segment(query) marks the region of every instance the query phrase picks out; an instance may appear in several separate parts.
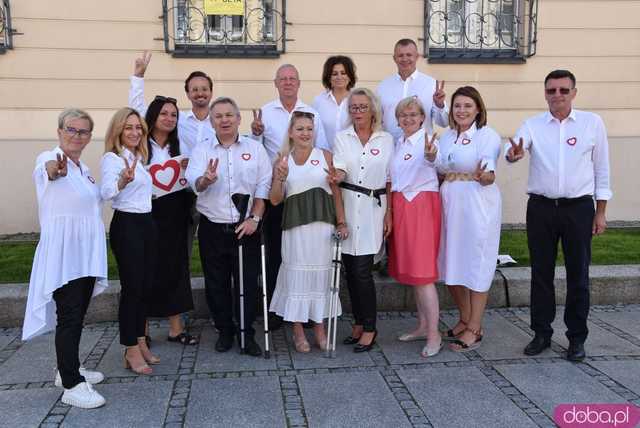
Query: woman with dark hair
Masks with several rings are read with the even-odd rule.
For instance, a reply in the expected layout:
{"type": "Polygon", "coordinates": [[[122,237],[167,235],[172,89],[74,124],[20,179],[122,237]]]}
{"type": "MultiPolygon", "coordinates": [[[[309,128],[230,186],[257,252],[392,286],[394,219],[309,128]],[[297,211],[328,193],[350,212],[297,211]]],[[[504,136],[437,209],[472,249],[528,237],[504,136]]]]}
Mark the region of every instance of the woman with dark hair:
{"type": "Polygon", "coordinates": [[[338,55],[329,57],[326,61],[323,67],[322,82],[326,90],[315,98],[312,106],[320,115],[326,138],[328,144],[333,148],[334,141],[336,133],[348,127],[350,123],[347,101],[350,91],[355,86],[357,79],[356,72],[356,68],[352,60],[346,56],[338,55]]]}
{"type": "Polygon", "coordinates": [[[501,198],[499,189],[495,183],[495,169],[500,150],[500,137],[495,131],[486,125],[487,117],[485,105],[478,91],[474,87],[466,86],[458,89],[453,93],[449,118],[449,129],[440,138],[440,154],[437,161],[438,171],[446,177],[441,188],[443,215],[440,269],[441,275],[459,309],[460,319],[453,328],[444,333],[444,339],[452,341],[451,349],[456,352],[464,352],[475,349],[479,346],[483,336],[481,326],[489,289],[494,276],[499,245],[501,221],[501,198]]]}
{"type": "MultiPolygon", "coordinates": [[[[150,297],[147,317],[169,317],[169,326],[168,341],[189,345],[198,344],[198,338],[187,334],[180,314],[193,309],[193,304],[190,279],[188,248],[188,225],[191,220],[190,211],[194,195],[188,188],[152,199],[152,215],[158,231],[157,252],[154,274],[153,292],[150,297]]],[[[149,127],[147,142],[149,157],[148,164],[164,163],[171,158],[183,153],[179,139],[177,127],[179,112],[174,98],[156,96],[147,109],[145,120],[149,127]]],[[[186,168],[188,160],[183,158],[182,169],[186,168]]]]}

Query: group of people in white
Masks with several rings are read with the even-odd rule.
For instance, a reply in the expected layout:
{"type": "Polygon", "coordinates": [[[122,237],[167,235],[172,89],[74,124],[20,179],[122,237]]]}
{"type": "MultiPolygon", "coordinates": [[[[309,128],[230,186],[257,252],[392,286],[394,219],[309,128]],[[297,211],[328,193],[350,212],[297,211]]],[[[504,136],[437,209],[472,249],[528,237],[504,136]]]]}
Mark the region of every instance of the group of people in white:
{"type": "MultiPolygon", "coordinates": [[[[468,85],[455,90],[447,106],[445,84],[417,70],[418,52],[414,40],[402,39],[395,44],[393,56],[398,72],[382,81],[375,92],[357,85],[356,66],[348,56],[328,57],[321,76],[325,89],[309,107],[298,98],[300,80],[297,69],[288,63],[278,68],[274,81],[279,97],[253,112],[250,136],[240,135],[240,109],[234,100],[223,96],[212,101],[213,81],[200,70],[189,74],[184,88],[193,108],[179,112],[176,99],[157,95],[147,107],[144,97],[144,76],[152,55],[146,53],[135,61],[128,106],[117,111],[108,126],[99,183],[80,159],[95,126],[87,112],[71,108],[60,113],[57,130],[59,146],[38,156],[33,175],[37,192],[41,235],[33,264],[22,339],[26,340],[55,328],[57,368],[55,384],[64,388],[62,402],[83,408],[101,407],[106,400],[91,386],[104,380],[103,374],[81,367],[79,345],[84,317],[91,298],[107,287],[107,244],[100,210],[103,201],[111,201],[114,212],[108,238],[118,266],[121,287],[119,311],[120,342],[124,347],[123,364],[137,374],[151,374],[161,358],[152,353],[147,321],[148,317],[169,317],[169,341],[188,346],[200,341],[186,330],[181,315],[193,308],[189,268],[192,241],[196,228],[205,284],[206,299],[218,334],[215,349],[220,353],[232,349],[240,324],[244,325],[244,352],[251,356],[262,355],[253,327],[257,312],[261,233],[267,243],[266,272],[271,330],[284,321],[292,323],[293,343],[299,353],[328,348],[323,320],[328,317],[332,262],[331,243],[336,232],[342,241],[342,260],[354,318],[350,334],[342,340],[356,352],[368,352],[376,343],[376,294],[372,269],[386,248],[389,274],[399,283],[413,287],[418,316],[416,328],[398,335],[400,341],[423,341],[422,357],[436,356],[447,340],[453,353],[478,349],[483,339],[482,319],[497,260],[501,222],[501,196],[495,180],[502,139],[488,124],[487,110],[479,91],[468,85]],[[153,198],[149,166],[179,156],[189,188],[153,198]],[[451,329],[440,332],[436,280],[445,282],[459,310],[459,320],[451,329]],[[239,308],[238,289],[230,285],[242,275],[244,306],[239,308]],[[314,336],[311,345],[305,334],[305,324],[311,324],[314,336]],[[434,124],[447,129],[438,137],[434,124]],[[242,243],[242,264],[238,259],[238,243],[242,243]]],[[[544,93],[550,110],[525,121],[514,138],[505,145],[505,159],[512,164],[530,153],[527,226],[532,265],[531,327],[535,334],[523,353],[536,356],[550,345],[555,308],[553,280],[558,240],[562,241],[567,270],[566,324],[569,341],[567,360],[583,360],[589,307],[588,272],[591,236],[604,232],[606,202],[610,198],[608,146],[604,125],[599,116],[571,108],[577,91],[575,77],[567,70],[554,70],[544,80],[544,93]]]]}

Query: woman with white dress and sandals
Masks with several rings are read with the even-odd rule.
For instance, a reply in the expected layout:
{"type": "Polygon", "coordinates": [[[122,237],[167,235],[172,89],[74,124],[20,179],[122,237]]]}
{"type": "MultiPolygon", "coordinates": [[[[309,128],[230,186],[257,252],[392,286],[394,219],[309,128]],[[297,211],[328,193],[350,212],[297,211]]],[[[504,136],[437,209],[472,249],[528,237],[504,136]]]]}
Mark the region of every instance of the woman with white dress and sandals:
{"type": "Polygon", "coordinates": [[[459,322],[442,336],[452,342],[451,349],[456,352],[464,352],[479,348],[483,335],[481,326],[489,289],[493,279],[498,255],[501,221],[501,198],[499,189],[495,183],[495,169],[500,150],[500,136],[491,128],[486,126],[487,116],[486,109],[480,94],[475,88],[467,86],[460,88],[453,94],[449,116],[450,129],[439,140],[438,171],[445,176],[441,191],[443,210],[442,239],[440,253],[441,278],[448,287],[460,312],[459,322]]]}
{"type": "MultiPolygon", "coordinates": [[[[303,324],[310,320],[314,322],[313,328],[317,346],[326,351],[327,341],[323,320],[329,316],[329,307],[332,264],[332,254],[331,250],[336,221],[338,225],[337,231],[345,238],[347,233],[345,225],[340,192],[335,184],[328,181],[333,168],[331,153],[314,147],[313,113],[293,111],[285,144],[274,166],[273,181],[270,193],[270,201],[274,206],[284,201],[282,245],[282,260],[270,309],[285,320],[293,323],[293,338],[296,350],[303,353],[310,352],[311,347],[305,336],[303,324]]],[[[338,306],[338,314],[342,313],[338,306]]]]}

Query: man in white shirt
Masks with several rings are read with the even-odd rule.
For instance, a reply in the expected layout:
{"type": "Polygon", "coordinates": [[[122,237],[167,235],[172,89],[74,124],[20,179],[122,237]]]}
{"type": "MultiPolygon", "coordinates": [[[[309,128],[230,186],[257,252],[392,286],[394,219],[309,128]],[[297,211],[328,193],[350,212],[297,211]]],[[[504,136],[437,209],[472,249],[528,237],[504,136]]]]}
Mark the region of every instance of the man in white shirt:
{"type": "Polygon", "coordinates": [[[528,187],[529,200],[527,206],[527,234],[532,268],[531,291],[531,327],[536,335],[523,351],[527,355],[537,355],[550,346],[553,330],[551,326],[556,313],[554,279],[558,240],[562,245],[567,275],[567,291],[564,317],[569,343],[566,358],[571,361],[581,361],[585,358],[584,343],[588,335],[587,320],[589,309],[589,270],[592,236],[602,234],[606,228],[605,213],[607,202],[612,196],[609,183],[609,159],[607,135],[603,120],[597,114],[573,109],[572,104],[577,92],[575,75],[566,70],[555,70],[545,77],[545,98],[549,107],[549,111],[527,119],[517,132],[516,143],[512,140],[505,146],[506,160],[512,163],[524,158],[526,149],[530,156],[528,187]]]}
{"type": "Polygon", "coordinates": [[[190,185],[198,194],[196,206],[201,215],[198,233],[200,253],[205,280],[205,294],[216,328],[221,332],[214,348],[219,352],[227,352],[231,347],[238,328],[233,318],[234,307],[237,321],[241,313],[237,302],[239,297],[238,268],[238,247],[240,238],[243,249],[243,272],[245,353],[254,356],[261,356],[261,349],[254,339],[255,332],[252,326],[255,319],[258,286],[259,252],[259,234],[255,233],[263,214],[271,183],[271,164],[264,148],[256,141],[239,135],[240,113],[236,104],[232,99],[223,97],[215,100],[211,106],[211,118],[216,134],[208,133],[194,150],[185,174],[190,185]],[[231,291],[231,279],[233,275],[235,285],[233,298],[231,291]]]}
{"type": "MultiPolygon", "coordinates": [[[[264,105],[258,112],[254,112],[254,120],[251,125],[252,133],[255,139],[260,138],[273,164],[276,159],[287,134],[291,115],[295,110],[314,114],[314,126],[315,146],[322,149],[330,150],[330,146],[326,140],[324,130],[317,111],[301,101],[298,97],[300,82],[297,69],[292,64],[284,64],[279,67],[274,78],[274,84],[278,92],[278,98],[264,105]]],[[[272,206],[269,202],[263,226],[267,248],[267,284],[269,304],[275,287],[279,268],[281,263],[281,228],[283,204],[272,206]]],[[[280,327],[281,321],[271,314],[269,327],[274,330],[280,327]]]]}
{"type": "Polygon", "coordinates": [[[382,121],[383,129],[394,136],[394,143],[403,135],[395,116],[395,110],[398,102],[407,97],[414,96],[420,99],[426,113],[425,121],[423,125],[429,134],[433,134],[433,122],[442,127],[448,127],[448,110],[445,102],[444,81],[440,82],[417,70],[418,52],[416,43],[410,39],[402,39],[395,43],[393,58],[397,66],[398,73],[388,77],[381,82],[377,89],[377,94],[381,101],[383,117],[382,121]]]}

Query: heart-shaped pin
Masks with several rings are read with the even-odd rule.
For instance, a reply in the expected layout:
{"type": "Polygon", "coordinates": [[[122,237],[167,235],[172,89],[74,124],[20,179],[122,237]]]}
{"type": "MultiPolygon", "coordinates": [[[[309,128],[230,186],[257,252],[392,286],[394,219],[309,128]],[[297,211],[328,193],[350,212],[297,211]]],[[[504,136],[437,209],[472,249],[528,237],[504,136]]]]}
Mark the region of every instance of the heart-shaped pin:
{"type": "Polygon", "coordinates": [[[186,186],[187,185],[187,181],[186,178],[180,178],[179,180],[179,184],[183,186],[186,186]]]}
{"type": "Polygon", "coordinates": [[[380,150],[378,149],[371,149],[370,152],[372,155],[377,156],[380,152],[380,150]]]}
{"type": "Polygon", "coordinates": [[[577,142],[577,138],[575,137],[571,137],[573,138],[569,138],[566,142],[571,146],[574,146],[577,142]]]}
{"type": "Polygon", "coordinates": [[[464,138],[463,140],[462,138],[462,143],[463,145],[467,145],[471,143],[471,140],[469,139],[464,138]]]}
{"type": "Polygon", "coordinates": [[[316,166],[319,165],[319,160],[315,159],[313,159],[310,161],[312,165],[316,166]]]}
{"type": "Polygon", "coordinates": [[[243,160],[247,161],[251,159],[251,154],[249,153],[243,153],[241,156],[243,160]]]}
{"type": "Polygon", "coordinates": [[[163,164],[154,164],[149,168],[149,172],[152,178],[153,185],[162,190],[169,192],[173,187],[179,178],[180,174],[180,164],[174,159],[169,159],[163,164]]]}
{"type": "Polygon", "coordinates": [[[404,159],[405,161],[411,159],[412,157],[412,155],[408,153],[404,155],[404,159]]]}
{"type": "Polygon", "coordinates": [[[95,179],[91,176],[87,176],[87,179],[93,184],[95,184],[95,179]]]}

